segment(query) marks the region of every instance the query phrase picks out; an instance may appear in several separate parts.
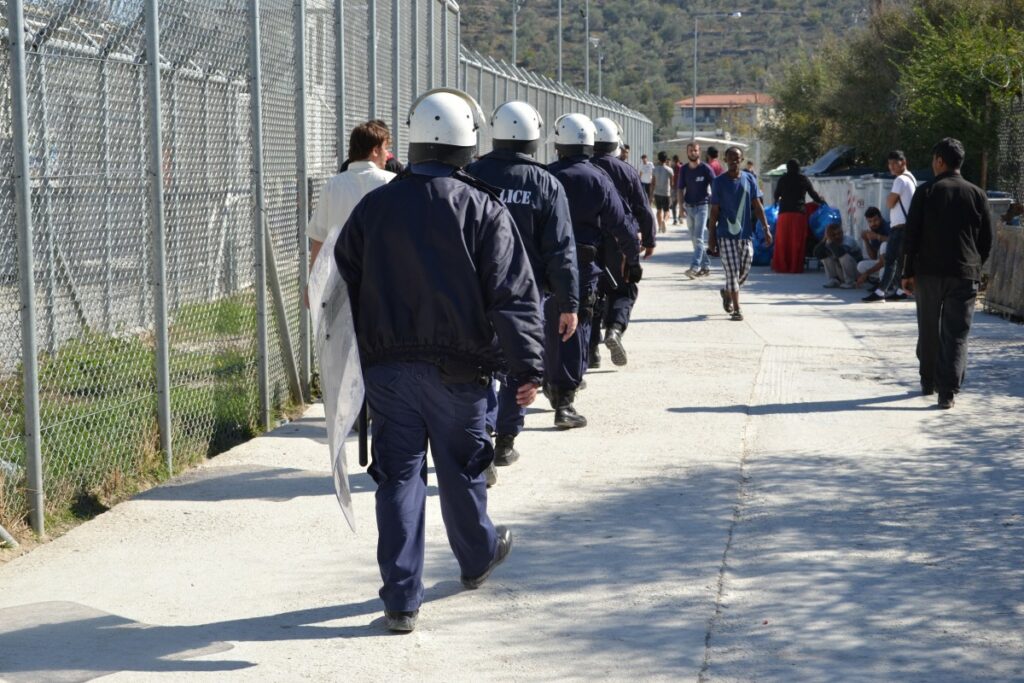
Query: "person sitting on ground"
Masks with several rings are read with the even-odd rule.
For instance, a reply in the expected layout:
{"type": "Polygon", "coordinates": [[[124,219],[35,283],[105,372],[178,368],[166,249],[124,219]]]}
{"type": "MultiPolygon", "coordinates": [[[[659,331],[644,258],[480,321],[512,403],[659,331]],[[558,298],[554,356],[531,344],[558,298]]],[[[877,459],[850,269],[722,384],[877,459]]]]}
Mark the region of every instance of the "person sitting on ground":
{"type": "Polygon", "coordinates": [[[888,247],[888,242],[884,242],[880,245],[877,258],[870,258],[859,261],[857,265],[857,269],[859,274],[855,282],[856,287],[861,287],[868,283],[870,291],[874,291],[881,279],[881,274],[885,266],[886,261],[885,257],[888,247]]]}
{"type": "Polygon", "coordinates": [[[849,289],[854,288],[858,272],[857,266],[862,257],[861,251],[852,238],[845,237],[841,224],[830,224],[826,229],[825,237],[814,249],[813,255],[821,261],[826,272],[827,280],[823,287],[849,289]]]}
{"type": "Polygon", "coordinates": [[[868,258],[877,259],[878,257],[881,245],[888,240],[890,232],[890,226],[888,222],[884,220],[880,211],[877,207],[871,206],[864,213],[869,228],[861,233],[861,238],[865,248],[865,252],[868,258]]]}

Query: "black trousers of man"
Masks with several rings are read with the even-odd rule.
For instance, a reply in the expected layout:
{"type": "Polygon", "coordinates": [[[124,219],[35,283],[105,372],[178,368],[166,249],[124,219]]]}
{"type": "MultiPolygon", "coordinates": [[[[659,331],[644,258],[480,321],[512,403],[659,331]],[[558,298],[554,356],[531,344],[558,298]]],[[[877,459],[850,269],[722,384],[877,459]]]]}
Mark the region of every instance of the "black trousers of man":
{"type": "Polygon", "coordinates": [[[968,339],[977,297],[978,283],[972,280],[955,277],[920,275],[915,278],[914,294],[917,308],[918,330],[917,356],[919,360],[922,388],[934,388],[940,397],[952,395],[959,392],[965,376],[967,357],[968,339]]]}

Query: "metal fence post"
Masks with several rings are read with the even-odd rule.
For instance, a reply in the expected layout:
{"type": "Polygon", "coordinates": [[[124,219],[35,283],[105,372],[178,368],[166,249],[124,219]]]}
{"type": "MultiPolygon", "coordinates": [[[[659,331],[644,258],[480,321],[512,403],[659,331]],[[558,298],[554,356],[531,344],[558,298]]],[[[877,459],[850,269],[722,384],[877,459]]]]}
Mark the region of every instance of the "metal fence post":
{"type": "Polygon", "coordinates": [[[377,96],[378,81],[376,51],[377,47],[377,35],[376,0],[368,0],[367,8],[368,32],[368,49],[369,89],[369,119],[377,118],[377,96]]]}
{"type": "Polygon", "coordinates": [[[259,406],[262,425],[268,431],[271,427],[271,410],[269,392],[268,341],[268,329],[266,283],[266,251],[265,247],[266,211],[264,184],[264,174],[262,109],[261,30],[259,0],[248,0],[250,39],[250,97],[252,138],[254,192],[256,201],[253,231],[255,278],[256,313],[258,356],[259,406]]]}
{"type": "Polygon", "coordinates": [[[335,77],[336,123],[336,139],[337,157],[339,165],[347,158],[345,112],[346,114],[346,101],[345,90],[346,76],[345,71],[346,65],[345,52],[344,17],[344,0],[335,0],[334,4],[335,12],[335,40],[337,55],[335,77]]]}
{"type": "MultiPolygon", "coordinates": [[[[309,241],[306,235],[306,230],[309,218],[309,182],[307,148],[306,58],[305,29],[306,18],[304,0],[295,0],[295,48],[297,175],[296,179],[298,199],[299,283],[301,292],[307,290],[309,274],[309,241]]],[[[300,308],[299,335],[300,357],[299,380],[301,392],[304,401],[310,400],[311,356],[311,335],[309,311],[305,308],[300,308]]]]}
{"type": "Polygon", "coordinates": [[[104,284],[103,327],[105,334],[113,333],[112,316],[112,261],[113,257],[112,240],[113,217],[112,212],[112,192],[110,154],[111,137],[110,132],[109,55],[103,53],[100,64],[102,118],[101,123],[101,159],[104,189],[103,195],[104,219],[103,244],[103,280],[104,284]]]}
{"type": "Polygon", "coordinates": [[[173,473],[173,459],[171,429],[168,326],[166,292],[166,266],[164,210],[163,159],[161,132],[161,104],[159,26],[157,0],[145,0],[146,64],[148,80],[148,100],[150,109],[149,126],[150,155],[149,162],[151,215],[152,281],[154,301],[155,362],[158,418],[161,448],[164,452],[168,473],[173,473]]]}
{"type": "Polygon", "coordinates": [[[400,150],[401,129],[400,121],[401,95],[401,63],[403,57],[401,47],[401,0],[392,0],[392,100],[391,123],[392,147],[396,156],[400,150]]]}
{"type": "MultiPolygon", "coordinates": [[[[410,57],[411,63],[411,101],[415,99],[420,90],[419,75],[419,6],[418,0],[410,0],[411,4],[411,19],[410,23],[411,39],[411,53],[410,57]]],[[[395,124],[396,129],[400,126],[397,120],[395,124]]]]}
{"type": "Polygon", "coordinates": [[[426,0],[428,8],[428,63],[429,63],[427,88],[432,89],[436,86],[435,81],[435,66],[436,62],[435,47],[435,10],[438,0],[426,0]]]}
{"type": "Polygon", "coordinates": [[[7,4],[8,45],[10,53],[12,115],[11,119],[14,166],[15,213],[17,228],[20,284],[23,390],[24,442],[27,476],[27,495],[32,528],[38,535],[45,532],[38,373],[38,356],[36,342],[36,331],[32,204],[28,141],[29,135],[27,105],[25,34],[22,0],[10,0],[7,4]]]}
{"type": "Polygon", "coordinates": [[[442,60],[441,78],[443,87],[450,87],[449,60],[449,40],[448,19],[449,7],[446,0],[444,0],[444,5],[441,10],[442,26],[441,44],[442,60]]]}

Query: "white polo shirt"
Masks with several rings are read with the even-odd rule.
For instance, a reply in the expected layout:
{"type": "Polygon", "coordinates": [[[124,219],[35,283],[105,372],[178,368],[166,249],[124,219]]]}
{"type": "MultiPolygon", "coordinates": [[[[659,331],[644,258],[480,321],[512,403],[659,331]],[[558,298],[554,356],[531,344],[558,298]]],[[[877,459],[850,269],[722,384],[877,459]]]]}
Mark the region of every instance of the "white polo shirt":
{"type": "Polygon", "coordinates": [[[353,209],[364,196],[371,191],[388,183],[395,177],[394,173],[378,168],[372,161],[356,161],[350,163],[346,171],[333,176],[324,185],[312,217],[307,226],[306,233],[309,238],[318,242],[325,242],[333,229],[340,229],[347,221],[353,209]]]}

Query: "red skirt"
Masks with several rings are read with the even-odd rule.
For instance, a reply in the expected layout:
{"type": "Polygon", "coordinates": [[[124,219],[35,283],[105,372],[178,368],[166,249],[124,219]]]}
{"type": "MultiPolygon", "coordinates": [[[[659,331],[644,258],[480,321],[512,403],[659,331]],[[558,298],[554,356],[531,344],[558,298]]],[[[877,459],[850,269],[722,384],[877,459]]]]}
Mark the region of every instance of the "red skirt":
{"type": "Polygon", "coordinates": [[[786,273],[802,273],[804,269],[804,259],[808,230],[808,219],[805,213],[791,212],[783,212],[778,215],[774,249],[771,266],[775,272],[786,273]]]}

